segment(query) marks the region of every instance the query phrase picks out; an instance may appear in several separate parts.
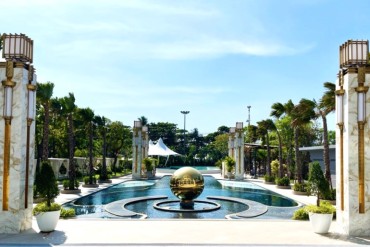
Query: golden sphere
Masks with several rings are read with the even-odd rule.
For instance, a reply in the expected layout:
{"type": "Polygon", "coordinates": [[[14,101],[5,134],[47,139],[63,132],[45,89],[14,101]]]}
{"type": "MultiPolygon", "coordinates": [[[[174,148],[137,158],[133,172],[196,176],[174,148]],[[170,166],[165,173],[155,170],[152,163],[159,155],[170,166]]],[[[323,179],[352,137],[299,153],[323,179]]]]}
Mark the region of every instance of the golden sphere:
{"type": "Polygon", "coordinates": [[[173,194],[181,200],[181,202],[191,202],[201,194],[204,188],[204,179],[201,173],[197,170],[191,167],[182,167],[174,172],[170,180],[170,187],[173,194]]]}

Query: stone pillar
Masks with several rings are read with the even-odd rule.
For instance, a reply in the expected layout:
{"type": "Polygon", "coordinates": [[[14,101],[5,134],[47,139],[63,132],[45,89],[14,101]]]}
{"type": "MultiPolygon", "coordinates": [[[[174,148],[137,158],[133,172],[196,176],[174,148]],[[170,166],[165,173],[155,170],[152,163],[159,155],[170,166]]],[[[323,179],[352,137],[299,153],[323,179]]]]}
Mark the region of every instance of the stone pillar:
{"type": "Polygon", "coordinates": [[[235,152],[235,159],[236,163],[235,170],[235,179],[240,180],[244,179],[244,169],[245,171],[244,164],[244,136],[243,129],[238,129],[237,127],[235,142],[234,146],[235,152]]]}
{"type": "Polygon", "coordinates": [[[135,179],[141,179],[142,161],[142,153],[143,155],[142,144],[143,140],[142,139],[142,134],[141,125],[140,121],[134,121],[133,136],[133,154],[132,173],[132,177],[135,179]]]}
{"type": "MultiPolygon", "coordinates": [[[[29,75],[29,66],[23,63],[13,63],[14,71],[11,81],[15,82],[13,89],[12,112],[12,116],[9,129],[10,143],[9,170],[4,173],[4,156],[7,150],[4,150],[5,130],[5,119],[1,116],[0,123],[0,211],[0,233],[17,233],[32,227],[33,189],[34,175],[34,169],[35,121],[29,122],[29,137],[28,170],[26,170],[27,144],[27,122],[28,100],[28,91],[27,87],[29,75]],[[26,190],[26,174],[28,174],[28,185],[26,190]],[[4,187],[4,180],[8,180],[8,185],[4,187]],[[24,194],[27,190],[27,196],[24,194]]],[[[0,81],[6,81],[6,62],[0,62],[0,81]]],[[[1,87],[0,94],[0,113],[3,117],[4,97],[4,87],[1,87]]],[[[35,75],[32,80],[35,81],[35,75]]]]}
{"type": "MultiPolygon", "coordinates": [[[[337,82],[337,95],[342,95],[343,103],[343,112],[342,123],[338,123],[338,127],[336,131],[336,163],[337,177],[336,181],[337,195],[337,219],[338,231],[343,234],[355,236],[370,236],[370,152],[368,151],[370,147],[370,130],[369,126],[370,114],[370,100],[369,95],[365,93],[366,111],[364,122],[358,121],[358,95],[361,90],[366,90],[370,83],[370,68],[366,67],[359,68],[355,67],[351,67],[341,70],[339,78],[337,82]],[[364,183],[362,188],[361,181],[361,162],[364,163],[364,183]],[[364,196],[362,201],[361,189],[364,188],[364,196]],[[361,133],[363,129],[363,137],[361,141],[361,133]],[[363,144],[364,152],[360,151],[363,144]],[[363,158],[363,162],[361,160],[361,155],[363,158]],[[360,208],[363,204],[363,209],[360,208]]],[[[339,100],[337,96],[337,109],[339,100]]]]}

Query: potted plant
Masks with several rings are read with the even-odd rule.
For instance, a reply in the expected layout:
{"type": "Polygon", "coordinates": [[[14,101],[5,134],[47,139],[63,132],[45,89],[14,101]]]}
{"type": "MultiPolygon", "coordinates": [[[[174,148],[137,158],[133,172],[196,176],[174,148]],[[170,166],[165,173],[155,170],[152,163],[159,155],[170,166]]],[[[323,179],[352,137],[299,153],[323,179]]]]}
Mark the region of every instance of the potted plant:
{"type": "Polygon", "coordinates": [[[308,191],[310,195],[316,195],[317,197],[316,205],[312,205],[305,207],[309,214],[309,218],[315,233],[327,233],[329,230],[335,210],[334,206],[327,202],[320,203],[320,197],[325,194],[329,192],[329,183],[325,178],[319,163],[317,162],[311,162],[309,169],[309,177],[308,181],[309,181],[308,191]]]}
{"type": "Polygon", "coordinates": [[[298,195],[306,195],[310,194],[308,192],[308,186],[307,182],[304,182],[300,183],[294,183],[293,188],[293,194],[298,195]]]}
{"type": "Polygon", "coordinates": [[[60,216],[61,205],[51,201],[59,194],[57,182],[55,177],[54,172],[51,166],[48,161],[43,161],[41,165],[40,173],[35,182],[35,185],[38,191],[42,198],[45,198],[46,201],[40,203],[35,206],[33,210],[33,214],[36,218],[38,226],[41,232],[49,232],[54,231],[60,216]]]}
{"type": "Polygon", "coordinates": [[[227,175],[230,180],[232,176],[232,172],[236,164],[235,160],[232,157],[228,156],[224,158],[224,160],[226,168],[227,175]]]}
{"type": "Polygon", "coordinates": [[[276,187],[280,189],[288,189],[292,188],[290,186],[290,181],[289,177],[285,176],[281,178],[276,178],[275,183],[276,181],[277,186],[276,187]]]}
{"type": "Polygon", "coordinates": [[[153,172],[155,168],[155,160],[151,158],[148,157],[143,159],[143,163],[145,166],[145,168],[147,172],[147,177],[148,179],[153,177],[153,172]]]}
{"type": "Polygon", "coordinates": [[[271,175],[266,175],[268,174],[264,175],[264,179],[266,184],[275,184],[275,176],[271,175]]]}

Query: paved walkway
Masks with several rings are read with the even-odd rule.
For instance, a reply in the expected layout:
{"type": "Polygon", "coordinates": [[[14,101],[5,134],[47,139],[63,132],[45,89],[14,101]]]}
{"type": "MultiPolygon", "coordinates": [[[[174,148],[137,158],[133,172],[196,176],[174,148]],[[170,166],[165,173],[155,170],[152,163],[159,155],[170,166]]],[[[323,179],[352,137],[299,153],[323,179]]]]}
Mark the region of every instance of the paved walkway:
{"type": "MultiPolygon", "coordinates": [[[[59,220],[56,231],[47,234],[39,232],[36,221],[33,222],[33,228],[19,234],[0,234],[0,246],[204,246],[308,246],[339,246],[370,245],[370,238],[358,238],[344,236],[336,233],[337,224],[333,222],[329,234],[320,235],[312,232],[310,222],[306,221],[249,219],[245,220],[189,220],[185,219],[177,220],[123,220],[89,219],[67,219],[69,220],[59,220]]],[[[315,203],[315,197],[299,196],[293,195],[291,190],[279,190],[273,185],[266,185],[260,180],[251,180],[255,183],[303,203],[315,203]]],[[[59,195],[56,202],[63,203],[103,188],[110,185],[106,184],[97,189],[90,189],[82,188],[81,195],[59,195]]],[[[130,177],[113,179],[113,184],[130,179],[130,177]]]]}

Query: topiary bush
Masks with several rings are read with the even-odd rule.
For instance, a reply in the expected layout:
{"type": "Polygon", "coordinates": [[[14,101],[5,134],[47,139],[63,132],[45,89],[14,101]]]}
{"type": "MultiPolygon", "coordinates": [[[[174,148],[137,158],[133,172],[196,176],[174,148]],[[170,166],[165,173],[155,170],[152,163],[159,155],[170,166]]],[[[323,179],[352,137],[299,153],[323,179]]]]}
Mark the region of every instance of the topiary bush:
{"type": "Polygon", "coordinates": [[[44,160],[41,164],[41,169],[40,167],[39,175],[35,181],[36,190],[37,190],[41,197],[46,199],[46,204],[49,208],[51,206],[51,202],[59,193],[59,191],[56,178],[53,170],[49,162],[44,160]]]}
{"type": "Polygon", "coordinates": [[[330,190],[328,181],[325,178],[319,162],[315,161],[316,162],[311,162],[309,165],[309,179],[308,177],[309,185],[309,190],[308,190],[310,195],[316,195],[317,197],[317,201],[316,206],[320,206],[320,197],[323,195],[328,194],[330,190]]]}
{"type": "Polygon", "coordinates": [[[264,177],[265,182],[275,182],[275,176],[272,175],[270,176],[266,174],[264,177]]]}
{"type": "Polygon", "coordinates": [[[289,177],[284,177],[280,178],[276,178],[275,183],[279,186],[288,186],[290,185],[290,181],[289,177]]]}

